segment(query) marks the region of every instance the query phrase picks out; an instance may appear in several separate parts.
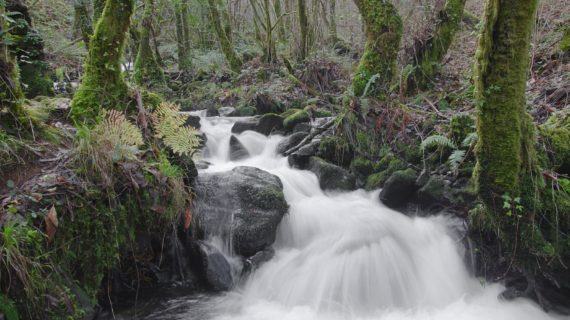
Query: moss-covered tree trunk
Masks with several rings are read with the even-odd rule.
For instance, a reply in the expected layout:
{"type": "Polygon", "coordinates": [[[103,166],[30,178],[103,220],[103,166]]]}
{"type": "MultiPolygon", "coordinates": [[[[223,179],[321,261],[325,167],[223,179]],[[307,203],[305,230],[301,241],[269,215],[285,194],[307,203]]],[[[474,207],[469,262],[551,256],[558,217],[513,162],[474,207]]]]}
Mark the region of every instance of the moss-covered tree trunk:
{"type": "Polygon", "coordinates": [[[466,0],[447,0],[443,9],[438,12],[434,30],[430,35],[428,39],[417,40],[414,45],[413,54],[412,68],[409,75],[407,75],[407,89],[412,90],[418,88],[425,88],[433,78],[439,70],[441,63],[449,48],[460,26],[462,19],[466,0]]]}
{"type": "Polygon", "coordinates": [[[129,103],[128,89],[123,77],[120,64],[126,37],[130,24],[130,18],[133,12],[134,0],[107,0],[105,7],[99,20],[96,25],[94,33],[90,43],[90,47],[84,68],[84,74],[80,85],[72,100],[71,109],[71,117],[77,123],[94,123],[101,108],[108,108],[125,109],[129,103]]]}
{"type": "Polygon", "coordinates": [[[477,165],[476,176],[479,194],[488,209],[502,215],[503,195],[508,194],[512,198],[521,196],[522,187],[528,187],[527,175],[533,170],[534,147],[534,129],[526,109],[525,91],[529,68],[529,54],[531,34],[534,24],[534,16],[538,0],[488,0],[485,9],[483,30],[480,36],[476,57],[475,76],[476,96],[478,108],[478,123],[477,130],[479,138],[477,150],[477,165]]]}
{"type": "Polygon", "coordinates": [[[150,87],[163,86],[165,83],[164,74],[162,69],[156,59],[151,46],[151,38],[152,20],[154,8],[154,0],[145,0],[145,6],[141,20],[139,45],[137,55],[134,66],[134,79],[137,84],[150,87]]]}
{"type": "Polygon", "coordinates": [[[276,18],[278,36],[281,41],[285,40],[286,36],[286,33],[284,21],[283,22],[284,16],[283,14],[281,0],[273,0],[273,5],[276,18]]]}
{"type": "Polygon", "coordinates": [[[106,0],[93,0],[93,24],[96,25],[98,21],[101,17],[103,11],[106,4],[106,0]]]}
{"type": "Polygon", "coordinates": [[[210,19],[216,33],[222,51],[232,71],[237,72],[241,71],[242,62],[241,60],[235,51],[231,42],[227,35],[225,30],[222,24],[219,11],[217,7],[216,0],[208,0],[208,6],[210,17],[210,19]]]}
{"type": "Polygon", "coordinates": [[[177,0],[175,3],[176,33],[178,54],[178,60],[179,70],[184,73],[188,73],[192,66],[190,51],[189,28],[187,15],[189,14],[187,0],[177,0]]]}
{"type": "Polygon", "coordinates": [[[300,34],[299,55],[298,57],[300,61],[305,60],[308,54],[308,40],[309,24],[307,15],[306,2],[305,0],[297,0],[297,6],[300,34]]]}
{"type": "Polygon", "coordinates": [[[355,95],[359,96],[363,94],[368,82],[373,76],[377,75],[374,84],[369,87],[368,94],[381,98],[385,97],[389,89],[390,85],[394,80],[397,74],[397,58],[402,36],[402,21],[395,7],[389,2],[385,0],[354,0],[363,18],[366,36],[366,40],[365,49],[359,65],[353,80],[353,88],[355,95]]]}
{"type": "Polygon", "coordinates": [[[75,27],[79,32],[88,50],[90,38],[93,33],[93,29],[92,22],[90,15],[89,16],[88,1],[86,0],[74,0],[74,21],[75,27]]]}

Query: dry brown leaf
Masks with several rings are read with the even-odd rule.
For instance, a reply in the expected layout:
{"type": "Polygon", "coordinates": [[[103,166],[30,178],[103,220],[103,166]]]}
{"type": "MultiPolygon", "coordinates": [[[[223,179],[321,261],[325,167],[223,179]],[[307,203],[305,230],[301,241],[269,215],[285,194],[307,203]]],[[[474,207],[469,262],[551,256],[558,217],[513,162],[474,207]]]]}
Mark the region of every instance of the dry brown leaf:
{"type": "Polygon", "coordinates": [[[186,232],[189,228],[191,224],[192,217],[192,213],[190,209],[191,208],[186,208],[184,218],[184,229],[186,232]]]}
{"type": "Polygon", "coordinates": [[[45,218],[46,227],[46,231],[48,238],[48,242],[51,242],[57,230],[58,226],[58,222],[57,213],[55,207],[56,206],[52,206],[45,218]]]}

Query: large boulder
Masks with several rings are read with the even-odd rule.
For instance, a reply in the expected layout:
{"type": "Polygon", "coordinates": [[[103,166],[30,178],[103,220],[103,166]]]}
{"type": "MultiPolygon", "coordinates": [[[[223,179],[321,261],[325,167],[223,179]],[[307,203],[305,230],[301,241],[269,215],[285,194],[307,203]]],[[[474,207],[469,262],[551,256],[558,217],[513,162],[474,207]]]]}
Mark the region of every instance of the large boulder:
{"type": "Polygon", "coordinates": [[[249,153],[245,147],[239,140],[235,135],[232,135],[229,142],[230,152],[230,159],[231,161],[235,161],[243,159],[248,157],[249,153]]]}
{"type": "Polygon", "coordinates": [[[235,252],[243,256],[248,257],[271,246],[275,239],[277,227],[288,209],[283,193],[283,187],[280,179],[276,176],[260,169],[251,167],[237,167],[230,171],[200,174],[196,180],[195,187],[196,196],[193,223],[197,236],[201,238],[221,237],[225,239],[231,238],[235,252]]]}
{"type": "Polygon", "coordinates": [[[293,128],[297,125],[301,123],[306,123],[310,122],[310,116],[308,112],[304,110],[300,110],[288,116],[284,119],[284,120],[283,124],[286,130],[293,130],[293,128]]]}
{"type": "Polygon", "coordinates": [[[279,143],[277,147],[277,151],[279,154],[283,154],[288,150],[298,145],[308,134],[304,132],[297,132],[285,138],[279,143]]]}
{"type": "Polygon", "coordinates": [[[203,276],[210,289],[217,291],[228,291],[233,285],[232,269],[230,264],[222,253],[210,243],[203,241],[197,241],[196,246],[197,255],[200,262],[199,266],[201,275],[203,276]]]}
{"type": "Polygon", "coordinates": [[[393,208],[397,208],[402,206],[410,199],[417,189],[416,183],[417,175],[416,171],[410,168],[394,172],[387,180],[380,194],[381,201],[387,206],[393,208]]]}
{"type": "Polygon", "coordinates": [[[317,175],[321,189],[326,190],[354,190],[356,187],[356,180],[354,176],[346,170],[333,164],[329,163],[318,157],[311,157],[308,165],[308,169],[317,175]]]}
{"type": "Polygon", "coordinates": [[[186,126],[190,126],[198,130],[201,128],[200,117],[195,115],[188,115],[188,117],[185,122],[184,125],[186,126]]]}
{"type": "Polygon", "coordinates": [[[283,128],[283,118],[276,114],[270,113],[264,115],[260,117],[256,117],[238,121],[232,126],[231,133],[240,133],[249,130],[255,131],[264,135],[268,135],[274,132],[280,132],[283,128]]]}
{"type": "Polygon", "coordinates": [[[219,116],[220,114],[217,108],[213,105],[212,105],[207,108],[206,115],[208,117],[219,116]]]}
{"type": "Polygon", "coordinates": [[[251,118],[235,122],[231,130],[232,133],[241,133],[248,130],[255,130],[257,127],[259,123],[259,118],[253,117],[255,118],[251,118]]]}

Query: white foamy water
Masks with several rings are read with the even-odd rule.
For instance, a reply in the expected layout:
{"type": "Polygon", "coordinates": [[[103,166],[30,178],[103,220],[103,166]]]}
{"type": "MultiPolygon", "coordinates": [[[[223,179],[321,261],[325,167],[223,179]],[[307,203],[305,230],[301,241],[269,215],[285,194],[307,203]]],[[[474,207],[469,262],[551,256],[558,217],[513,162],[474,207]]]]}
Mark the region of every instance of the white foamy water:
{"type": "Polygon", "coordinates": [[[314,173],[290,168],[285,158],[276,154],[277,144],[284,138],[278,135],[267,137],[251,131],[236,135],[252,156],[237,162],[229,161],[229,143],[231,127],[236,118],[202,118],[202,130],[208,138],[204,159],[212,164],[205,172],[225,171],[237,166],[254,166],[279,176],[284,186],[284,194],[290,206],[289,214],[282,220],[275,245],[276,256],[263,265],[231,292],[208,302],[206,315],[194,318],[191,311],[178,312],[163,319],[291,320],[381,319],[388,320],[421,319],[461,320],[478,319],[510,319],[523,320],[552,319],[554,315],[547,315],[531,301],[521,299],[509,302],[499,301],[497,297],[503,288],[497,284],[485,286],[471,276],[464,262],[464,249],[456,233],[458,222],[449,217],[415,218],[406,216],[384,206],[378,199],[378,192],[357,191],[341,193],[323,192],[314,173]]]}

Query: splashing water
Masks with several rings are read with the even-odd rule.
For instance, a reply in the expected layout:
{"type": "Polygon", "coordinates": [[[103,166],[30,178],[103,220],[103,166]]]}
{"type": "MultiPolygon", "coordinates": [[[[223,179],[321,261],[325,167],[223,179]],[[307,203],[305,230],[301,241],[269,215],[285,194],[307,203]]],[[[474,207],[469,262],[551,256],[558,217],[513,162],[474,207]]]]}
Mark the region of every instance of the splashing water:
{"type": "Polygon", "coordinates": [[[504,288],[497,284],[484,286],[469,273],[463,260],[464,250],[456,231],[460,223],[450,217],[413,218],[401,214],[382,205],[378,199],[378,192],[357,191],[340,193],[322,191],[315,175],[308,171],[292,169],[285,158],[276,154],[276,147],[283,137],[278,135],[268,137],[249,131],[236,135],[249,152],[251,157],[235,162],[229,160],[229,143],[231,127],[237,118],[202,118],[202,130],[208,137],[204,158],[210,165],[204,172],[226,171],[238,166],[254,166],[279,176],[283,184],[285,197],[290,206],[289,214],[282,220],[275,245],[276,256],[263,265],[231,292],[223,296],[204,298],[198,302],[182,298],[172,299],[160,310],[151,315],[150,319],[293,320],[379,319],[388,320],[422,319],[501,319],[531,320],[555,318],[544,313],[533,302],[522,299],[510,302],[501,301],[496,297],[504,288]]]}

